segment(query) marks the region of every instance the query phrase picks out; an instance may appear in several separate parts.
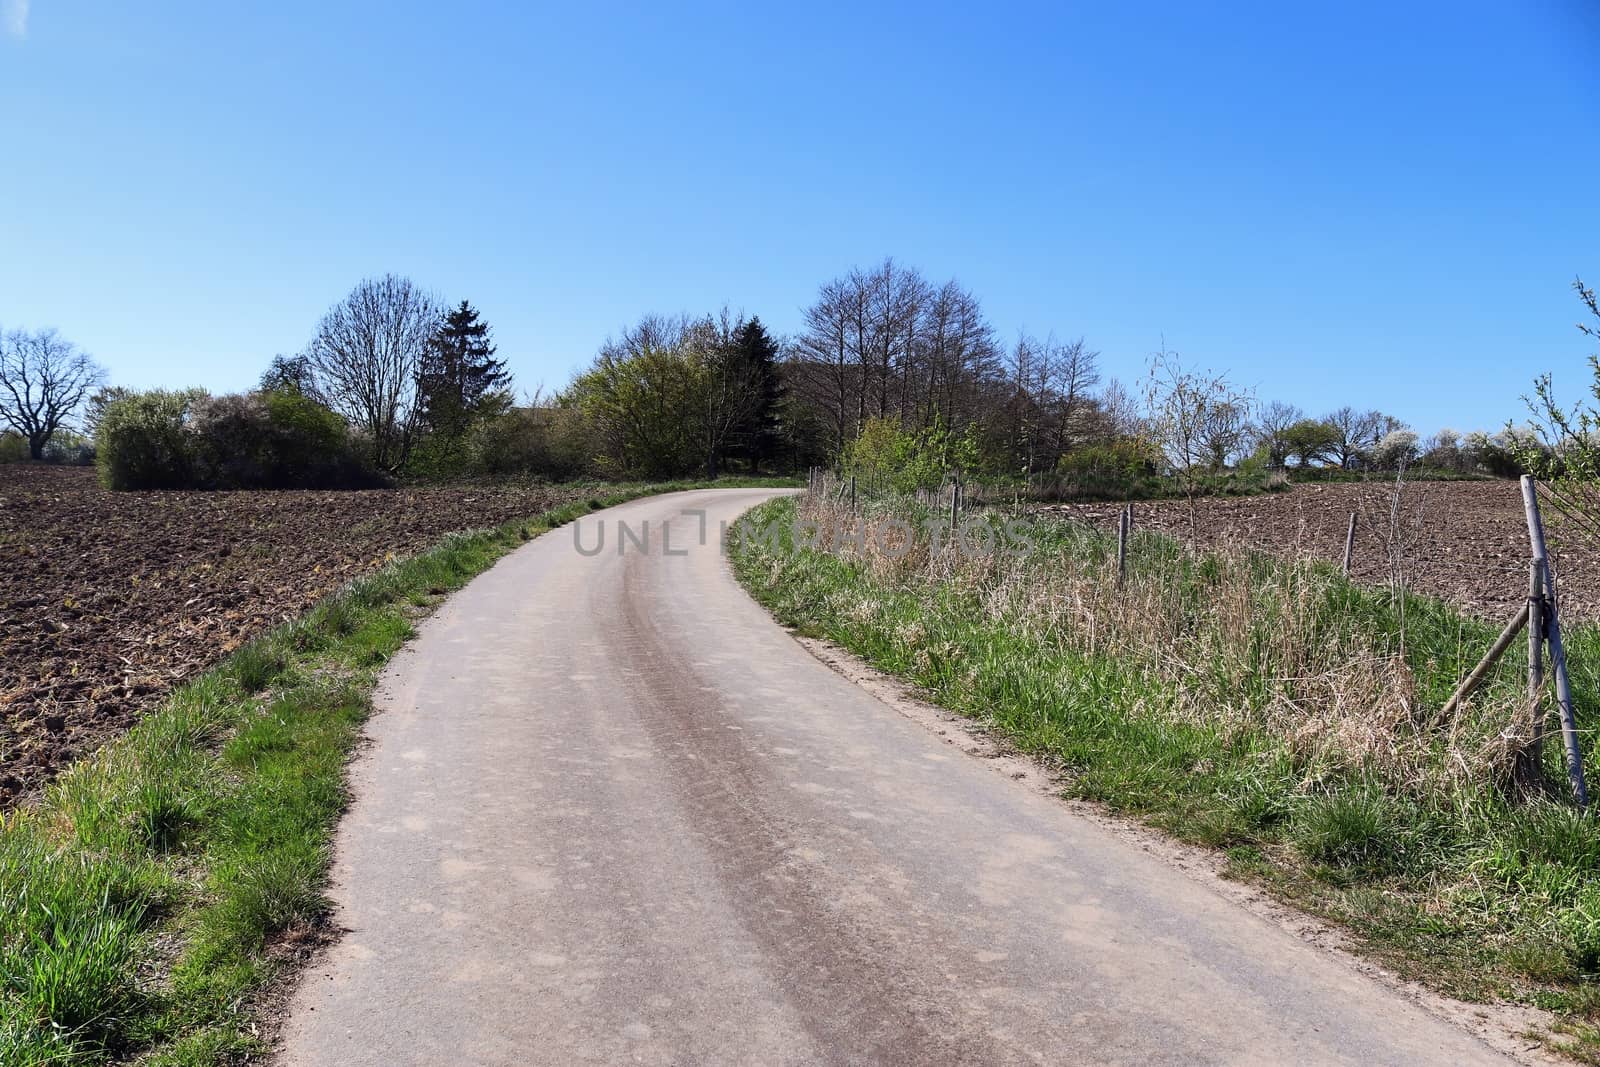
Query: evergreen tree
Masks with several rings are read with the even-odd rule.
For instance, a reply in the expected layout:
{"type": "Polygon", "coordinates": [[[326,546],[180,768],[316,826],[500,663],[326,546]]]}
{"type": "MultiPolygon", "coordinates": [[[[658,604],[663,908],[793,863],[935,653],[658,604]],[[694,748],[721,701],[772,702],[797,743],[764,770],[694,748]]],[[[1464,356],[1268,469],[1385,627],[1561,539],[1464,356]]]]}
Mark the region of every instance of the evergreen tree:
{"type": "Polygon", "coordinates": [[[780,413],[783,396],[783,387],[777,364],[779,352],[777,344],[756,316],[740,324],[733,334],[732,342],[736,357],[745,365],[747,377],[758,394],[738,433],[739,451],[748,461],[753,472],[781,455],[783,440],[780,413]]]}
{"type": "Polygon", "coordinates": [[[418,374],[422,421],[432,431],[453,437],[462,435],[477,418],[506,406],[511,377],[503,362],[494,358],[496,348],[491,339],[489,326],[466,300],[444,316],[423,358],[418,374]]]}

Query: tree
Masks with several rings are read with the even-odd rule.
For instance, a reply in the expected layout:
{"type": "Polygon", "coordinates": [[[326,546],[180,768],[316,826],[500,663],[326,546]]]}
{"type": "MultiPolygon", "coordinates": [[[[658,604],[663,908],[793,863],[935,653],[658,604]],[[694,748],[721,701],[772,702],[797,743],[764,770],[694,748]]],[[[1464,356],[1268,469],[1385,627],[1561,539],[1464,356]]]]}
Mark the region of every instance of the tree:
{"type": "Polygon", "coordinates": [[[1195,500],[1201,489],[1201,472],[1218,466],[1219,442],[1242,440],[1246,413],[1249,409],[1249,396],[1233,387],[1223,375],[1187,370],[1176,353],[1163,350],[1152,357],[1146,392],[1148,437],[1161,451],[1187,501],[1192,534],[1197,523],[1195,500]]]}
{"type": "Polygon", "coordinates": [[[1464,467],[1464,455],[1461,445],[1461,435],[1452,429],[1442,428],[1422,445],[1422,454],[1419,461],[1425,466],[1436,469],[1461,471],[1464,467]]]}
{"type": "Polygon", "coordinates": [[[436,300],[407,279],[393,275],[363,281],[325,315],[305,353],[317,388],[329,405],[365,434],[373,463],[382,471],[397,472],[408,458],[419,423],[418,371],[435,335],[439,316],[436,300]]]}
{"type": "Polygon", "coordinates": [[[592,368],[576,379],[568,397],[592,422],[602,443],[604,466],[614,473],[662,477],[681,476],[697,469],[714,478],[740,428],[748,426],[761,401],[760,376],[734,341],[742,322],[725,310],[720,316],[691,321],[681,318],[646,317],[618,341],[606,341],[592,368]]]}
{"type": "Polygon", "coordinates": [[[1375,445],[1385,428],[1385,416],[1376,411],[1360,411],[1349,406],[1344,406],[1326,415],[1322,421],[1333,428],[1338,436],[1331,451],[1342,469],[1352,469],[1365,452],[1375,445]]]}
{"type": "Polygon", "coordinates": [[[704,463],[704,476],[713,480],[719,475],[722,459],[743,429],[747,428],[765,400],[761,378],[762,369],[737,343],[741,322],[725,308],[719,318],[708,316],[689,327],[681,347],[681,356],[687,364],[691,406],[689,424],[704,463]]]}
{"type": "Polygon", "coordinates": [[[459,437],[482,415],[499,413],[508,407],[511,378],[503,361],[497,360],[489,326],[465,299],[442,319],[420,363],[417,386],[421,421],[428,429],[452,437],[459,437]]]}
{"type": "Polygon", "coordinates": [[[314,371],[309,357],[303,354],[291,356],[279,354],[274,356],[269,366],[260,379],[260,389],[267,392],[284,393],[319,400],[314,371]]]}
{"type": "Polygon", "coordinates": [[[739,448],[754,471],[774,458],[781,447],[781,427],[779,418],[784,392],[777,365],[779,348],[758,317],[751,317],[736,328],[731,339],[735,358],[741,362],[751,380],[754,393],[743,425],[736,428],[739,448]]]}
{"type": "Polygon", "coordinates": [[[97,435],[99,427],[111,405],[134,394],[132,390],[118,386],[103,386],[93,391],[85,403],[82,421],[84,435],[92,440],[97,435]]]}
{"type": "Polygon", "coordinates": [[[1395,429],[1387,432],[1371,450],[1371,459],[1378,469],[1393,471],[1403,470],[1415,462],[1421,452],[1418,435],[1414,432],[1406,429],[1395,429]]]}
{"type": "Polygon", "coordinates": [[[1295,405],[1279,401],[1273,401],[1262,406],[1258,413],[1256,423],[1257,446],[1265,451],[1268,467],[1279,468],[1284,467],[1291,452],[1286,437],[1288,429],[1305,418],[1304,412],[1295,405]]]}
{"type": "Polygon", "coordinates": [[[1283,430],[1284,455],[1299,457],[1298,467],[1304,468],[1315,462],[1323,461],[1336,453],[1341,437],[1340,431],[1329,423],[1312,419],[1301,419],[1283,430]]]}
{"type": "Polygon", "coordinates": [[[0,421],[27,439],[30,458],[39,460],[56,432],[71,423],[93,391],[105,381],[106,371],[54,330],[35,332],[15,330],[0,337],[0,421]]]}

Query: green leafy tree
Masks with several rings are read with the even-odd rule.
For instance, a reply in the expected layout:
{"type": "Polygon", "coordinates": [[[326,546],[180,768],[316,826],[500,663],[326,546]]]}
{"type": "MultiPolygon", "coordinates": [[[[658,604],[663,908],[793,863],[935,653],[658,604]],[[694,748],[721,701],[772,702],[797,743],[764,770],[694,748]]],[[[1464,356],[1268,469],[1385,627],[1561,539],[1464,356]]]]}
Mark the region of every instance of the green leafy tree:
{"type": "Polygon", "coordinates": [[[953,432],[940,418],[918,431],[906,430],[895,417],[870,418],[863,424],[862,431],[843,451],[841,467],[848,474],[852,474],[868,488],[907,494],[923,489],[938,489],[952,476],[963,477],[977,469],[981,456],[977,427],[971,424],[961,433],[953,432]]]}
{"type": "Polygon", "coordinates": [[[1340,430],[1327,422],[1311,419],[1302,419],[1283,430],[1281,436],[1285,456],[1297,457],[1299,467],[1304,468],[1314,463],[1326,461],[1337,455],[1342,436],[1340,430]]]}
{"type": "Polygon", "coordinates": [[[427,429],[454,439],[463,435],[477,419],[489,415],[502,413],[510,407],[509,388],[512,381],[503,361],[494,358],[496,351],[489,326],[466,300],[444,316],[422,358],[417,375],[421,420],[427,429]]]}
{"type": "Polygon", "coordinates": [[[568,398],[594,426],[600,447],[599,465],[606,474],[662,478],[680,476],[694,469],[700,459],[694,423],[699,408],[698,395],[703,385],[697,367],[681,347],[645,346],[631,352],[603,352],[591,369],[578,377],[569,391],[568,398]]]}

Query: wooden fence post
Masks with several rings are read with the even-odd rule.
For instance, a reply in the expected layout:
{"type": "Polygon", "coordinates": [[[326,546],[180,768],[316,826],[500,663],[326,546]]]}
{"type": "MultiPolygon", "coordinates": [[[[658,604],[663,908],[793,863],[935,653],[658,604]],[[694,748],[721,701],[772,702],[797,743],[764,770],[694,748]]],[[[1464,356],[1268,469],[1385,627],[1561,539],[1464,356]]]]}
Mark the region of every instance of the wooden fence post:
{"type": "Polygon", "coordinates": [[[1349,517],[1342,566],[1342,573],[1347,577],[1349,576],[1352,562],[1353,546],[1357,523],[1357,513],[1352,511],[1349,517]]]}
{"type": "Polygon", "coordinates": [[[1587,795],[1581,749],[1577,729],[1560,623],[1558,601],[1553,571],[1550,565],[1534,481],[1530,475],[1522,475],[1521,485],[1526,517],[1535,565],[1542,581],[1544,596],[1544,628],[1550,654],[1550,666],[1554,677],[1556,698],[1560,715],[1569,776],[1575,799],[1580,807],[1587,807],[1587,795]]]}
{"type": "Polygon", "coordinates": [[[1119,513],[1118,530],[1117,561],[1117,587],[1121,589],[1126,577],[1128,542],[1131,530],[1131,504],[1125,506],[1119,513]]]}
{"type": "Polygon", "coordinates": [[[1542,571],[1536,559],[1529,564],[1528,625],[1528,714],[1531,732],[1529,743],[1518,753],[1514,774],[1515,779],[1525,792],[1537,787],[1542,776],[1542,756],[1544,717],[1542,706],[1544,625],[1544,602],[1542,592],[1542,571]]]}
{"type": "Polygon", "coordinates": [[[1527,606],[1517,611],[1507,623],[1491,648],[1461,683],[1440,711],[1438,716],[1441,721],[1458,711],[1460,706],[1482,682],[1498,660],[1510,646],[1529,618],[1527,606]]]}
{"type": "Polygon", "coordinates": [[[857,482],[856,475],[852,473],[849,484],[849,496],[851,513],[855,515],[857,507],[857,482]]]}

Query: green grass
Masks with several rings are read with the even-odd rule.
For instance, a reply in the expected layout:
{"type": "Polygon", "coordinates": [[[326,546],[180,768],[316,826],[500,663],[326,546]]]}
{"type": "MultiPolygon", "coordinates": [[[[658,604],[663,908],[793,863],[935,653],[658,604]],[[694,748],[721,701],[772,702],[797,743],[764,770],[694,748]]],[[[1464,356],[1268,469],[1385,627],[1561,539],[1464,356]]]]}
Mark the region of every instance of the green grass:
{"type": "MultiPolygon", "coordinates": [[[[1524,662],[1513,652],[1458,723],[1435,723],[1434,714],[1498,630],[1428,598],[1407,598],[1402,613],[1387,591],[1356,587],[1327,567],[1250,557],[1191,556],[1169,540],[1139,536],[1127,590],[1111,588],[1114,541],[1084,527],[1060,523],[1039,530],[1037,547],[1019,562],[966,565],[914,557],[905,563],[734,536],[730,546],[740,579],[785,625],[828,640],[917,685],[934,701],[984,723],[1068,772],[1068,793],[1147,822],[1182,840],[1225,851],[1232,875],[1262,884],[1305,909],[1349,927],[1364,949],[1402,974],[1462,998],[1530,1003],[1559,1013],[1564,1034],[1555,1043],[1574,1058],[1600,1063],[1600,821],[1567,802],[1558,742],[1545,746],[1546,797],[1521,800],[1508,795],[1506,756],[1495,738],[1521,699],[1524,662]]],[[[1579,626],[1568,639],[1580,725],[1590,727],[1600,708],[1600,631],[1579,626]]],[[[751,516],[755,524],[793,522],[797,501],[771,501],[751,516]]]]}
{"type": "MultiPolygon", "coordinates": [[[[699,483],[600,487],[546,514],[492,529],[453,535],[430,552],[393,564],[324,601],[299,621],[262,636],[175,693],[128,734],[63,773],[39,804],[0,816],[0,1064],[16,1067],[136,1060],[151,1064],[192,1065],[234,1062],[263,1051],[254,1023],[256,999],[315,933],[328,907],[324,895],[333,832],[346,803],[345,774],[381,666],[411,636],[414,618],[523,542],[592,511],[652,493],[695,488],[699,483]]],[[[747,480],[717,485],[791,485],[789,481],[747,480]]]]}

